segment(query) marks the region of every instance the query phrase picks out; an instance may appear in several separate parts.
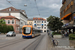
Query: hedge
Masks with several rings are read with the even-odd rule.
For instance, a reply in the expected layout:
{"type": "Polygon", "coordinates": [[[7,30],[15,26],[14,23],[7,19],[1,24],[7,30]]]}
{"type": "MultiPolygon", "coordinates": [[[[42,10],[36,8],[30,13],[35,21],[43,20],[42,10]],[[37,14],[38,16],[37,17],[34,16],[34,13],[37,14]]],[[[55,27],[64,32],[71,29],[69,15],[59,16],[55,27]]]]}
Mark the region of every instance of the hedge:
{"type": "Polygon", "coordinates": [[[0,32],[5,34],[6,33],[10,31],[14,31],[14,29],[12,25],[7,26],[6,24],[0,24],[0,32]]]}
{"type": "Polygon", "coordinates": [[[69,36],[69,40],[75,40],[75,34],[70,34],[69,36]]]}
{"type": "Polygon", "coordinates": [[[53,32],[52,35],[61,35],[61,33],[59,32],[53,32]]]}

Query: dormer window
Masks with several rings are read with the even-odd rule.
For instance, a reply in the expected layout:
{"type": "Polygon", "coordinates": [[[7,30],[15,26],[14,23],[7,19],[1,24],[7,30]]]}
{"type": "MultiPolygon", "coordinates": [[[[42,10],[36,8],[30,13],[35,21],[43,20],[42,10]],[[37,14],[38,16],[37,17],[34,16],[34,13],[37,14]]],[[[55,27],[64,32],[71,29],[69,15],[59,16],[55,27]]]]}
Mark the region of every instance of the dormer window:
{"type": "Polygon", "coordinates": [[[9,9],[10,12],[12,9],[9,9]]]}

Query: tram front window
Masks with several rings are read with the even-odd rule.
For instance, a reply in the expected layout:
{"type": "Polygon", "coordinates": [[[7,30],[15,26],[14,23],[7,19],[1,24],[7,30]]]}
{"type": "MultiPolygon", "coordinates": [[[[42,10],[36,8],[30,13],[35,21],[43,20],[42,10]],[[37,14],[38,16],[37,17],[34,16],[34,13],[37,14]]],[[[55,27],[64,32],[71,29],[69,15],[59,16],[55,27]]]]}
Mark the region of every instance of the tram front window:
{"type": "Polygon", "coordinates": [[[29,27],[24,27],[24,31],[23,29],[24,34],[30,34],[31,30],[31,28],[29,27]]]}

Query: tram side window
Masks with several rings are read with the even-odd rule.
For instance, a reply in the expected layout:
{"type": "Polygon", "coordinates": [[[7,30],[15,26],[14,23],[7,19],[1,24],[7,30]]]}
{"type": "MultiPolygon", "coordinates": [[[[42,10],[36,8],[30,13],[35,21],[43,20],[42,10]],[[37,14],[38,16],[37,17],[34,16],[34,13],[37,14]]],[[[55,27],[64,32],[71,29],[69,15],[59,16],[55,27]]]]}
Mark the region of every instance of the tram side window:
{"type": "Polygon", "coordinates": [[[33,34],[35,34],[35,30],[33,30],[33,34]]]}

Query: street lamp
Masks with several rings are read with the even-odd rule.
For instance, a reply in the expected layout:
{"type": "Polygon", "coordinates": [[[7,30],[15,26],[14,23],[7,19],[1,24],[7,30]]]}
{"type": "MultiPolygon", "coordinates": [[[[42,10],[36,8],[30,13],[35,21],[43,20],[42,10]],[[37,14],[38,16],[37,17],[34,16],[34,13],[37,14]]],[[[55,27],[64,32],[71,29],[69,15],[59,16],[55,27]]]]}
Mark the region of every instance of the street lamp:
{"type": "Polygon", "coordinates": [[[24,6],[27,6],[27,4],[24,4],[24,6]]]}

